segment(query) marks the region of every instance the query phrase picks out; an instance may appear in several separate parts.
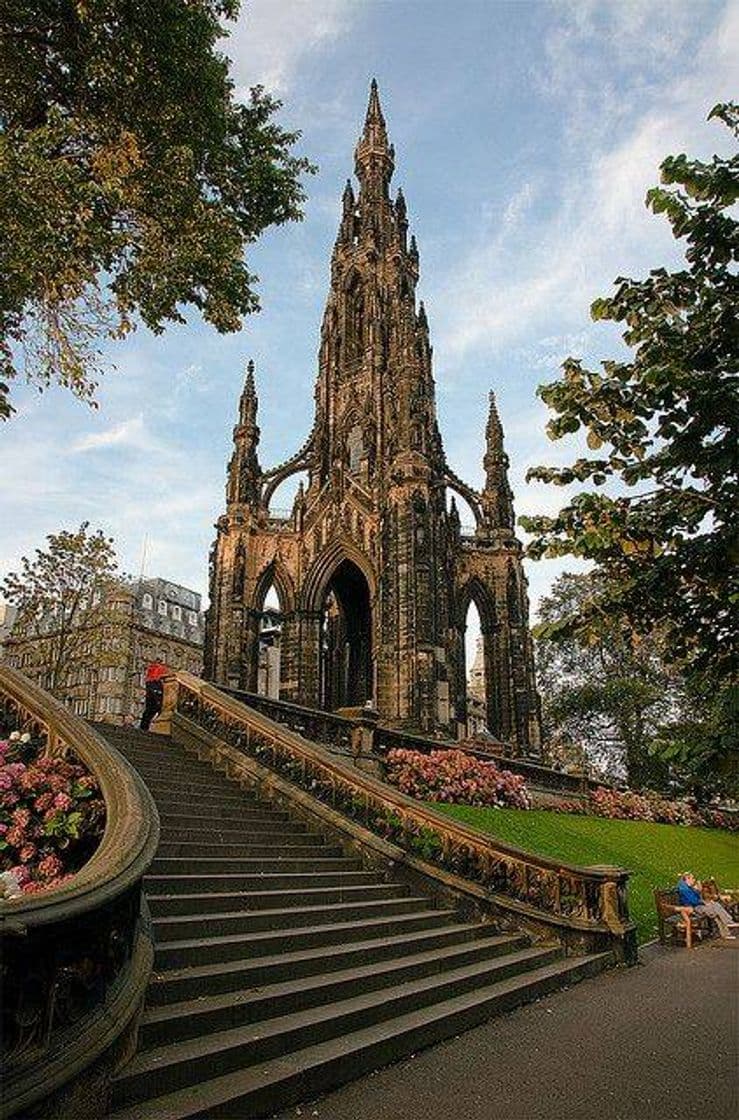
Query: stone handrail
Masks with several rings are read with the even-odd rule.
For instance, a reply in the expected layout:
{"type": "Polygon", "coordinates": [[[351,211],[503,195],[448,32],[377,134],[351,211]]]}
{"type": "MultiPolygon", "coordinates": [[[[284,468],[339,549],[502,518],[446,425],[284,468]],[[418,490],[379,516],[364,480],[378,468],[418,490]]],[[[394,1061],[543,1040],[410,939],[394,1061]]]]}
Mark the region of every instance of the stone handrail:
{"type": "Polygon", "coordinates": [[[450,818],[353,766],[351,762],[289,729],[223,691],[184,672],[178,672],[165,687],[165,704],[160,728],[166,732],[176,712],[217,739],[246,754],[370,832],[387,839],[411,855],[482,888],[504,908],[541,922],[550,930],[558,927],[604,935],[623,958],[633,950],[633,927],[627,910],[627,870],[611,867],[579,867],[532,854],[450,818]]]}
{"type": "Polygon", "coordinates": [[[489,746],[462,744],[450,739],[438,740],[386,727],[378,722],[376,712],[362,712],[354,718],[333,712],[325,712],[255,693],[230,688],[222,690],[277,722],[341,753],[350,755],[357,731],[364,731],[363,748],[366,752],[372,751],[380,760],[389,750],[399,748],[427,753],[437,750],[459,750],[522,776],[529,785],[565,795],[587,794],[589,784],[586,777],[555,770],[533,760],[507,757],[503,752],[505,744],[492,741],[489,746]]]}
{"type": "Polygon", "coordinates": [[[1,1048],[4,1085],[0,1117],[24,1115],[41,1107],[58,1116],[104,1115],[107,1083],[135,1043],[137,1021],[154,958],[147,911],[142,892],[142,879],[156,852],[160,823],[151,795],[129,763],[82,720],[16,670],[0,665],[0,706],[19,728],[45,740],[44,753],[62,756],[69,751],[96,776],[106,808],[105,830],[96,851],[78,872],[57,888],[0,902],[3,995],[1,1048]],[[82,1072],[94,1064],[95,1076],[88,1081],[82,1072]]]}

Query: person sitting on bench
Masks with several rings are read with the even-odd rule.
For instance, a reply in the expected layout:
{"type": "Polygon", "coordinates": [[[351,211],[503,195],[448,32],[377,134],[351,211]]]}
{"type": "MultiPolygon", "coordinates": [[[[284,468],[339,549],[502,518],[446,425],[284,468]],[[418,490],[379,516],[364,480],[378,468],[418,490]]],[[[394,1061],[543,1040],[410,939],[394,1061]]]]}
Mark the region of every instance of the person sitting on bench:
{"type": "Polygon", "coordinates": [[[692,872],[684,872],[677,885],[678,899],[678,905],[700,915],[704,915],[714,920],[718,926],[719,934],[722,939],[733,939],[733,932],[737,927],[729,913],[719,901],[705,901],[701,894],[701,884],[696,879],[692,872]]]}

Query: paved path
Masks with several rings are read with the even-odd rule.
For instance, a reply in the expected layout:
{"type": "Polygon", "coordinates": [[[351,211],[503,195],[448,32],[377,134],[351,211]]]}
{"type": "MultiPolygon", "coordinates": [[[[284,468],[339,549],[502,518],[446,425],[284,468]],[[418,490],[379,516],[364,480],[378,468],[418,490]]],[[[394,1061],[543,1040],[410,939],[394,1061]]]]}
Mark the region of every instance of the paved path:
{"type": "Polygon", "coordinates": [[[615,971],[539,1001],[346,1086],[317,1101],[283,1113],[280,1119],[328,1120],[644,1120],[736,1120],[738,1113],[737,979],[739,975],[739,944],[723,946],[710,942],[693,950],[650,948],[643,953],[646,963],[627,971],[615,971]]]}

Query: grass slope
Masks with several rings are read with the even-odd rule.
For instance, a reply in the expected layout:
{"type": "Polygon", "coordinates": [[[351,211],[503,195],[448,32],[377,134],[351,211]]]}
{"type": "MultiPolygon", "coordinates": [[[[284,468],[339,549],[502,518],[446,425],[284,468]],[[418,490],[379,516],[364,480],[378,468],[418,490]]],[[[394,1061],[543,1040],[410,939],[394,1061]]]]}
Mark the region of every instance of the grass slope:
{"type": "Polygon", "coordinates": [[[643,942],[656,936],[653,889],[674,884],[683,870],[692,870],[700,878],[715,877],[721,887],[739,887],[739,844],[736,836],[726,831],[579,816],[539,810],[529,811],[481,808],[459,805],[433,804],[435,809],[530,852],[585,866],[599,864],[619,865],[631,871],[629,894],[630,913],[638,928],[639,940],[643,942]]]}

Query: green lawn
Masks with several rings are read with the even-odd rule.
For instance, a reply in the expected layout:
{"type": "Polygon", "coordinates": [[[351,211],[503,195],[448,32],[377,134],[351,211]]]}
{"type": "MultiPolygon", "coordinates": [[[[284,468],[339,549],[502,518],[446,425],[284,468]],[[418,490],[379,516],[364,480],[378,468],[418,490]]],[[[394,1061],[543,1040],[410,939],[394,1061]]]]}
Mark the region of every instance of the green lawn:
{"type": "Polygon", "coordinates": [[[434,808],[531,852],[584,866],[596,864],[620,865],[631,871],[629,901],[632,919],[637,923],[639,940],[645,942],[657,935],[652,890],[674,884],[683,870],[692,870],[700,878],[714,876],[721,887],[739,887],[739,837],[726,831],[571,815],[541,810],[527,811],[508,809],[475,808],[461,805],[434,804],[434,808]]]}

